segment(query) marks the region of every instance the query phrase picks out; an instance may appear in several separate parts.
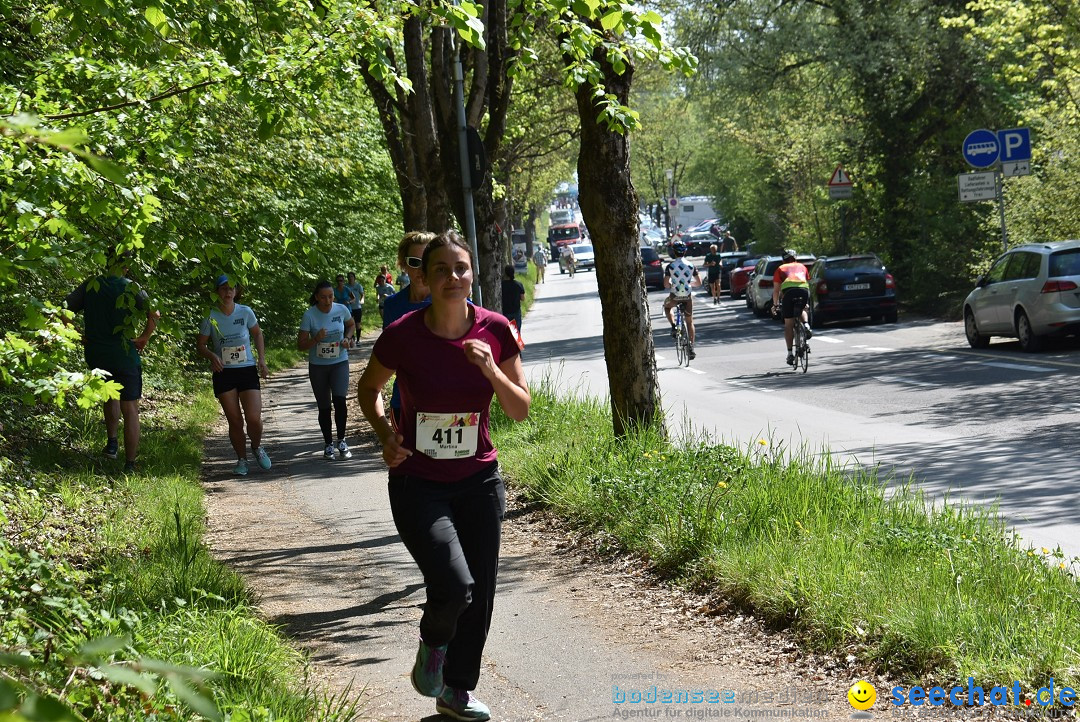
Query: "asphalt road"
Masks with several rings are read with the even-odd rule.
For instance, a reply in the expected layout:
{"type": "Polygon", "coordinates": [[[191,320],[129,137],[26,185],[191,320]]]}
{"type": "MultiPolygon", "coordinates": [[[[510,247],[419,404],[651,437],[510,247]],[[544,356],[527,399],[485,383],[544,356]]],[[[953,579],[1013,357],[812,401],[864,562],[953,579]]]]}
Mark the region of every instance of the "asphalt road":
{"type": "MultiPolygon", "coordinates": [[[[764,440],[810,454],[830,454],[843,463],[874,466],[897,481],[913,478],[935,499],[960,499],[987,504],[996,503],[1026,544],[1062,549],[1069,557],[1080,556],[1080,471],[1076,463],[1080,417],[1080,343],[1072,340],[1055,344],[1045,353],[1024,354],[1016,343],[998,339],[985,351],[970,350],[960,324],[902,317],[898,324],[871,324],[866,320],[830,325],[814,334],[809,372],[796,374],[786,366],[781,324],[754,316],[740,299],[715,305],[705,296],[695,296],[697,359],[687,368],[678,366],[662,308],[663,291],[649,293],[661,390],[670,426],[685,434],[707,434],[738,447],[764,440]]],[[[547,376],[562,390],[598,396],[607,395],[608,381],[603,355],[601,311],[594,273],[578,273],[573,279],[550,272],[523,324],[526,369],[533,384],[547,376]]]]}

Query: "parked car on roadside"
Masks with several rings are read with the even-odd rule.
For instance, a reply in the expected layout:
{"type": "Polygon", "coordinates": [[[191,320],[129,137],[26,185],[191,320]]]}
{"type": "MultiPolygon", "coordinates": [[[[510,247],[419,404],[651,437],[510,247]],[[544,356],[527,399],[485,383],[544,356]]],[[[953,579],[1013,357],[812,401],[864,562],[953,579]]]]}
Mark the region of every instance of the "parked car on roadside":
{"type": "MultiPolygon", "coordinates": [[[[685,243],[687,248],[685,256],[689,257],[694,256],[703,256],[710,252],[710,245],[717,242],[715,237],[706,230],[704,231],[684,231],[679,238],[685,243]]],[[[670,255],[670,244],[669,242],[668,254],[670,255]]]]}
{"type": "MultiPolygon", "coordinates": [[[[755,315],[764,317],[771,313],[772,302],[773,277],[776,270],[782,263],[782,256],[767,256],[759,259],[754,269],[753,277],[747,288],[747,307],[753,311],[755,315]]],[[[800,254],[795,258],[811,271],[817,258],[811,254],[800,254]]]]}
{"type": "Polygon", "coordinates": [[[730,273],[751,255],[745,251],[731,251],[720,253],[721,281],[721,291],[730,289],[730,273]]]}
{"type": "Polygon", "coordinates": [[[662,262],[659,255],[654,248],[643,244],[640,248],[645,284],[647,289],[662,289],[664,274],[662,262]]]}
{"type": "Polygon", "coordinates": [[[746,295],[747,287],[758,260],[758,257],[745,259],[739,266],[731,270],[729,277],[729,290],[732,299],[736,299],[741,298],[746,295]]]}
{"type": "Polygon", "coordinates": [[[1024,351],[1033,352],[1041,349],[1048,337],[1080,333],[1080,240],[1022,245],[1011,249],[997,259],[986,274],[982,276],[964,301],[964,318],[965,334],[971,348],[986,348],[992,336],[1016,337],[1024,351]]]}
{"type": "Polygon", "coordinates": [[[867,317],[872,321],[896,322],[898,314],[895,280],[877,255],[869,253],[818,258],[810,274],[810,324],[815,327],[834,320],[867,317]]]}

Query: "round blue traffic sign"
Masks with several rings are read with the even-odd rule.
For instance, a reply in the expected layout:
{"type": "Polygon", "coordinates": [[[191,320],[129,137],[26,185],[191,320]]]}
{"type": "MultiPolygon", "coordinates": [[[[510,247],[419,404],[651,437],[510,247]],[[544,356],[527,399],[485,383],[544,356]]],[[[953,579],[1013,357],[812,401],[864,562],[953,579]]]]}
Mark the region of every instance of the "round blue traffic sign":
{"type": "Polygon", "coordinates": [[[984,129],[979,129],[968,134],[963,143],[962,149],[965,160],[972,166],[978,168],[986,168],[996,163],[999,157],[999,145],[997,136],[994,132],[984,129]]]}

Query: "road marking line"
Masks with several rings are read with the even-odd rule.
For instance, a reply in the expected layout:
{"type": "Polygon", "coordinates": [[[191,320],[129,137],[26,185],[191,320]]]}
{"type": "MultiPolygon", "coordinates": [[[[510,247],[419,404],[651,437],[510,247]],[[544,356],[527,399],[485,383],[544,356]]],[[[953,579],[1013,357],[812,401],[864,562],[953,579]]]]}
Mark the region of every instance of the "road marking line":
{"type": "Polygon", "coordinates": [[[914,385],[922,387],[939,387],[941,384],[921,381],[900,376],[874,376],[873,378],[878,381],[885,383],[897,383],[914,385]]]}
{"type": "Polygon", "coordinates": [[[655,354],[655,359],[658,361],[665,361],[666,357],[662,355],[658,354],[655,354]]]}
{"type": "Polygon", "coordinates": [[[687,367],[686,366],[686,370],[696,374],[703,375],[706,373],[706,372],[691,368],[687,367]]]}
{"type": "Polygon", "coordinates": [[[865,347],[865,350],[873,352],[890,352],[895,350],[893,348],[881,347],[871,347],[867,346],[869,347],[865,347]]]}
{"type": "Polygon", "coordinates": [[[983,364],[988,366],[1016,370],[1032,371],[1041,372],[1051,372],[1056,370],[1047,367],[1008,363],[1004,362],[982,362],[983,364]]]}
{"type": "Polygon", "coordinates": [[[811,338],[815,341],[820,341],[828,343],[844,343],[843,339],[837,339],[832,337],[818,336],[816,335],[811,338]]]}

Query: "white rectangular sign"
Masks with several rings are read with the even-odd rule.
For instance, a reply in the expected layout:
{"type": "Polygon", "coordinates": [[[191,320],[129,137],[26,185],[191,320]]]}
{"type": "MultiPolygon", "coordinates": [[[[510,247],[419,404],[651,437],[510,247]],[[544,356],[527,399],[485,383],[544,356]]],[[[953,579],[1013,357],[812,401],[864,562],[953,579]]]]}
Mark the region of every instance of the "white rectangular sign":
{"type": "Polygon", "coordinates": [[[963,174],[958,175],[958,182],[960,201],[969,202],[995,199],[997,196],[996,171],[989,171],[963,174]]]}
{"type": "Polygon", "coordinates": [[[1020,160],[1022,161],[1001,162],[1003,176],[1008,177],[1027,175],[1031,173],[1030,166],[1030,160],[1020,160]]]}

